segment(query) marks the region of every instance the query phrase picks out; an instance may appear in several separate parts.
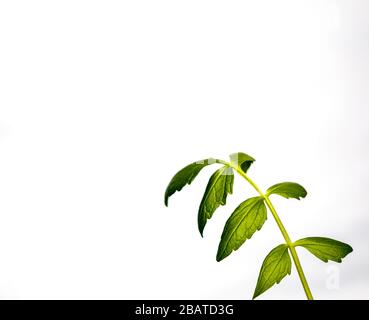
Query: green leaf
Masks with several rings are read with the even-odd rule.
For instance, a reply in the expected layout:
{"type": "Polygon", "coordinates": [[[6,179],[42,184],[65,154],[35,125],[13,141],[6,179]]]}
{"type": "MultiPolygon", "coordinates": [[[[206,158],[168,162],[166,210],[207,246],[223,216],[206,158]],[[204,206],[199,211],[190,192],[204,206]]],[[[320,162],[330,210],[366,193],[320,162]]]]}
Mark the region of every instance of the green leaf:
{"type": "Polygon", "coordinates": [[[222,234],[220,243],[219,245],[216,260],[220,261],[227,257],[234,251],[238,250],[243,243],[248,239],[250,239],[257,230],[260,230],[267,218],[267,211],[262,197],[254,197],[242,202],[234,211],[226,223],[222,234]]]}
{"type": "Polygon", "coordinates": [[[168,201],[169,197],[175,193],[176,191],[180,191],[186,184],[191,184],[191,183],[202,169],[206,166],[211,164],[216,163],[215,159],[211,158],[195,162],[188,165],[175,174],[171,180],[165,192],[165,197],[164,201],[166,206],[168,206],[168,201]]]}
{"type": "Polygon", "coordinates": [[[266,257],[263,263],[261,268],[253,298],[254,299],[270,288],[275,284],[279,284],[282,279],[287,275],[291,275],[291,259],[288,252],[288,248],[286,244],[281,244],[272,250],[266,257]]]}
{"type": "Polygon", "coordinates": [[[333,239],[321,237],[307,237],[309,238],[300,239],[293,244],[296,246],[301,246],[305,248],[322,261],[327,262],[330,260],[341,263],[343,258],[353,251],[352,247],[347,244],[333,239]]]}
{"type": "Polygon", "coordinates": [[[233,186],[234,178],[233,170],[228,166],[224,166],[216,171],[210,178],[200,205],[198,213],[198,227],[201,235],[203,236],[203,231],[207,221],[207,219],[210,219],[217,208],[221,205],[226,205],[226,199],[228,194],[232,194],[233,190],[233,186]]]}
{"type": "Polygon", "coordinates": [[[230,157],[231,163],[237,166],[245,173],[247,173],[248,170],[251,165],[255,160],[254,158],[244,153],[234,153],[230,155],[230,157]]]}
{"type": "Polygon", "coordinates": [[[283,197],[288,198],[294,198],[298,200],[300,200],[300,198],[305,198],[307,194],[307,192],[304,187],[296,183],[292,182],[281,182],[283,183],[276,184],[271,187],[267,190],[267,195],[273,194],[277,194],[283,197]]]}

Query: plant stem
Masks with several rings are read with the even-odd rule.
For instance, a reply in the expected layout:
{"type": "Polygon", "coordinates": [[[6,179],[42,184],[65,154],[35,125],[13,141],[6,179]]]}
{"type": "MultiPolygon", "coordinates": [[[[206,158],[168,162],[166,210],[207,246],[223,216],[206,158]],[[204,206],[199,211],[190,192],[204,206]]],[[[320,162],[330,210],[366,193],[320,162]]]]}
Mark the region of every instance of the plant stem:
{"type": "Polygon", "coordinates": [[[301,282],[307,298],[309,300],[313,300],[313,297],[310,289],[308,284],[303,270],[298,256],[295,248],[286,230],[275,209],[268,196],[266,195],[260,195],[264,197],[264,198],[282,234],[290,251],[301,282]]]}
{"type": "Polygon", "coordinates": [[[299,259],[295,248],[293,243],[290,238],[287,232],[272,203],[267,195],[263,193],[253,180],[248,177],[239,167],[231,163],[226,162],[221,160],[215,160],[219,163],[230,166],[235,170],[246,180],[247,180],[260,195],[263,199],[264,198],[267,205],[283,236],[291,254],[296,268],[305,293],[308,300],[313,300],[313,297],[307,281],[299,259]]]}

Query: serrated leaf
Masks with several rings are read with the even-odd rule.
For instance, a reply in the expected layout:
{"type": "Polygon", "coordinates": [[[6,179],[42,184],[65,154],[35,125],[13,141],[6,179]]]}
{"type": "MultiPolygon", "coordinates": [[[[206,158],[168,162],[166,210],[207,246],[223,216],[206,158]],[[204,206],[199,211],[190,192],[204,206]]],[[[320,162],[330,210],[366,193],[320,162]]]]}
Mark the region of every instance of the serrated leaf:
{"type": "Polygon", "coordinates": [[[296,246],[301,246],[305,248],[322,261],[327,262],[330,260],[340,263],[344,257],[353,251],[352,247],[347,244],[333,239],[322,237],[307,237],[309,238],[300,239],[293,244],[296,246]]]}
{"type": "Polygon", "coordinates": [[[243,153],[239,152],[241,153],[234,153],[230,155],[230,157],[231,163],[237,166],[245,173],[247,173],[248,170],[251,165],[255,160],[254,158],[244,153],[243,153]]]}
{"type": "Polygon", "coordinates": [[[219,245],[216,260],[220,261],[227,257],[234,251],[238,250],[241,245],[248,239],[250,239],[257,230],[260,230],[267,218],[267,211],[262,197],[254,197],[242,202],[234,211],[226,223],[222,234],[220,243],[219,245]]]}
{"type": "Polygon", "coordinates": [[[200,205],[198,213],[198,227],[201,235],[203,235],[203,231],[206,224],[207,220],[211,218],[216,209],[221,205],[226,205],[226,199],[228,194],[232,194],[233,190],[233,186],[234,178],[233,169],[228,166],[224,166],[216,171],[210,178],[200,205]]]}
{"type": "Polygon", "coordinates": [[[266,257],[262,265],[258,279],[256,288],[253,297],[253,299],[260,295],[270,288],[275,284],[279,284],[282,279],[287,275],[291,275],[291,259],[289,254],[287,244],[281,244],[272,250],[266,257]]]}
{"type": "Polygon", "coordinates": [[[210,158],[192,163],[188,165],[175,174],[171,180],[165,192],[165,197],[164,201],[166,206],[168,206],[168,201],[169,197],[175,193],[176,191],[180,191],[186,184],[190,185],[195,178],[202,169],[208,165],[216,163],[215,159],[210,158]]]}
{"type": "Polygon", "coordinates": [[[269,195],[273,194],[277,194],[283,197],[288,198],[294,198],[298,200],[300,200],[300,198],[305,198],[307,194],[307,192],[304,187],[296,183],[292,182],[283,182],[274,185],[268,189],[266,194],[269,195]]]}

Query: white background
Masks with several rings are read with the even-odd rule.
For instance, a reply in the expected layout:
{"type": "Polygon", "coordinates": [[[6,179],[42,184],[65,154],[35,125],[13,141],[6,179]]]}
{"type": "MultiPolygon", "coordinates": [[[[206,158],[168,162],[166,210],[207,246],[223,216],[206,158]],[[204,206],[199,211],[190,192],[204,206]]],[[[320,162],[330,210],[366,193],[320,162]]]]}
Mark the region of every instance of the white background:
{"type": "MultiPolygon", "coordinates": [[[[68,298],[159,299],[163,298],[248,299],[252,297],[261,263],[266,254],[283,240],[272,218],[243,247],[221,263],[214,260],[224,223],[238,203],[255,193],[241,179],[237,179],[227,206],[218,209],[206,227],[204,240],[198,234],[196,222],[197,209],[209,176],[215,168],[206,168],[191,186],[171,197],[169,209],[164,207],[163,196],[167,184],[174,173],[188,163],[208,157],[226,158],[230,153],[244,151],[258,159],[248,173],[263,189],[280,181],[297,181],[307,188],[309,195],[302,201],[272,198],[293,240],[307,236],[327,236],[350,243],[355,251],[340,264],[325,264],[300,248],[299,253],[314,296],[321,299],[369,299],[368,207],[369,167],[369,107],[369,6],[367,1],[168,1],[0,1],[0,297],[21,299],[68,298]]],[[[259,298],[304,299],[304,294],[294,269],[292,274],[259,298]]]]}

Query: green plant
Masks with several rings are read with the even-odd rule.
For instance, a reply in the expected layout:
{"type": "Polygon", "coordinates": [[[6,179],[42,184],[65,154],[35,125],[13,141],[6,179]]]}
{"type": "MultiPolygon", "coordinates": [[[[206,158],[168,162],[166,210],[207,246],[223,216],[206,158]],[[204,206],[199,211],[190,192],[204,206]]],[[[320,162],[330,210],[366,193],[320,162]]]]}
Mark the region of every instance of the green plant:
{"type": "Polygon", "coordinates": [[[306,295],[309,300],[314,299],[311,292],[295,248],[300,246],[306,249],[322,261],[327,262],[331,260],[337,262],[354,250],[348,244],[332,239],[320,237],[309,237],[292,242],[270,199],[271,194],[278,195],[283,197],[296,199],[305,198],[307,194],[306,190],[301,185],[291,182],[284,182],[273,185],[264,193],[246,173],[256,159],[244,153],[235,153],[230,155],[230,162],[211,158],[192,163],[181,170],[172,178],[165,192],[165,205],[168,206],[168,200],[176,191],[180,191],[186,184],[190,184],[204,167],[214,164],[223,165],[210,178],[200,205],[198,213],[198,227],[202,237],[207,220],[211,218],[216,209],[221,205],[225,205],[228,194],[233,194],[234,171],[247,180],[259,195],[248,199],[237,207],[226,222],[219,245],[216,260],[221,261],[237,249],[257,231],[261,229],[267,218],[267,207],[268,207],[283,236],[285,243],[277,246],[267,255],[262,265],[254,294],[253,299],[267,290],[291,273],[291,255],[306,295]]]}

